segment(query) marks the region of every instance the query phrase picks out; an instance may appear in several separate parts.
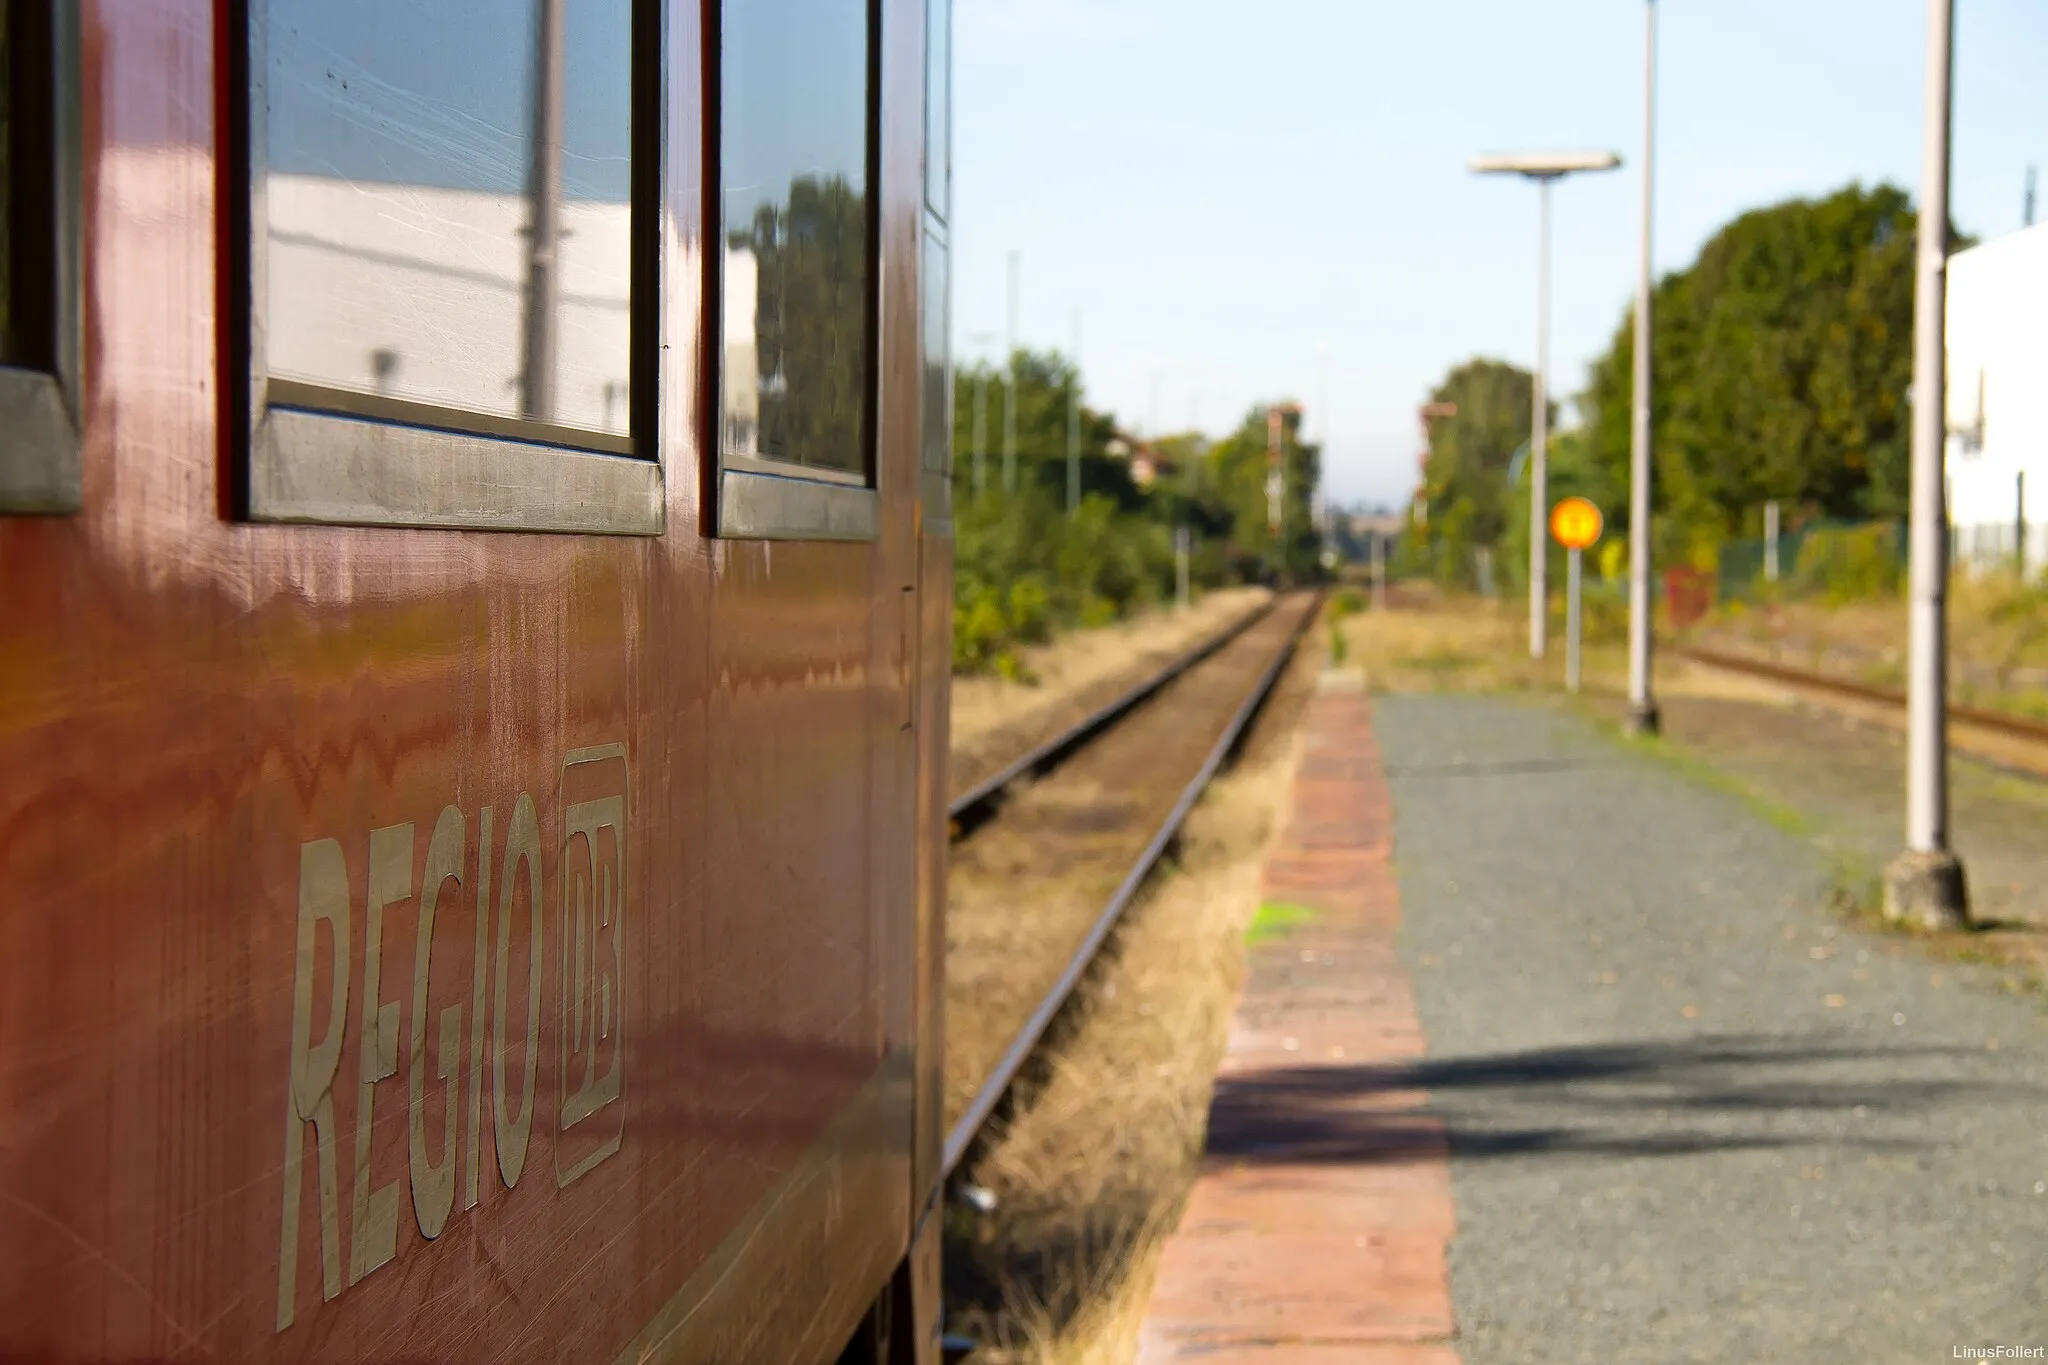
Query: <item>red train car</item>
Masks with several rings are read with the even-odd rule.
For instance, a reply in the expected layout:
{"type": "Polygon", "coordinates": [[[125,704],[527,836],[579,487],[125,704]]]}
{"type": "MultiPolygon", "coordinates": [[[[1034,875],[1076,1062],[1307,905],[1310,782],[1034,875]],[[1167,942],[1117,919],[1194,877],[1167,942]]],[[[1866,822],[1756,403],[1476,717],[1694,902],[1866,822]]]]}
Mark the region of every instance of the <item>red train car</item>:
{"type": "Polygon", "coordinates": [[[0,1359],[11,1361],[925,1361],[936,1352],[937,1043],[951,566],[947,426],[948,0],[0,0],[0,1217],[0,1359]]]}

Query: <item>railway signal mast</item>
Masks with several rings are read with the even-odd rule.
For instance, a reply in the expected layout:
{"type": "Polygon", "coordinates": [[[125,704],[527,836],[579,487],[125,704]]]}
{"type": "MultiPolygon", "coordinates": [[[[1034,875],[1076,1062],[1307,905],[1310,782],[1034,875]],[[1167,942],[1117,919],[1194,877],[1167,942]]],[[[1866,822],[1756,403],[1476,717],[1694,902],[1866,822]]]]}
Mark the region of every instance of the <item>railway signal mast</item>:
{"type": "Polygon", "coordinates": [[[1280,405],[1268,406],[1267,415],[1269,450],[1269,470],[1266,483],[1269,519],[1269,529],[1272,545],[1273,570],[1276,575],[1284,566],[1283,548],[1280,541],[1283,513],[1284,478],[1282,463],[1283,426],[1284,417],[1280,405]]]}

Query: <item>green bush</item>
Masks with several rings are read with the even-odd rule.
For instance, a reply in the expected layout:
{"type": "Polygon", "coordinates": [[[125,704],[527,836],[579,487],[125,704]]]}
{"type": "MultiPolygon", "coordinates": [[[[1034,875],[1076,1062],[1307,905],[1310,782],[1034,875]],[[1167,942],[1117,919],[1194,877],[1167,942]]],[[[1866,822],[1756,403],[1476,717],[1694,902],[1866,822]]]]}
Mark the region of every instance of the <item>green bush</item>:
{"type": "Polygon", "coordinates": [[[1818,528],[1805,536],[1793,570],[1793,588],[1800,593],[1821,595],[1832,604],[1897,594],[1902,578],[1897,526],[1888,521],[1860,526],[1818,528]]]}
{"type": "Polygon", "coordinates": [[[1051,597],[1037,575],[1026,574],[1011,584],[1008,594],[1008,623],[1018,639],[1026,643],[1041,643],[1050,638],[1053,626],[1051,597]]]}
{"type": "Polygon", "coordinates": [[[1043,490],[1028,487],[1009,497],[963,498],[956,515],[955,672],[1023,676],[1016,650],[1025,645],[1047,641],[1060,628],[1101,626],[1171,594],[1175,575],[1169,530],[1153,518],[1124,510],[1108,497],[1089,496],[1072,517],[1043,490]]]}

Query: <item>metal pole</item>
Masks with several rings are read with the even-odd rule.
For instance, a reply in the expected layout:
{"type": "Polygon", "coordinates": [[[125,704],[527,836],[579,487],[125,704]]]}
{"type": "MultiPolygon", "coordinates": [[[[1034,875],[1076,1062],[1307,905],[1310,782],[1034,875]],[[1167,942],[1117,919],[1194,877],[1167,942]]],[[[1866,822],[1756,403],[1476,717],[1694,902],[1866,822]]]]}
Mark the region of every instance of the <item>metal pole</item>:
{"type": "Polygon", "coordinates": [[[1567,555],[1567,629],[1566,685],[1568,691],[1576,693],[1580,688],[1582,551],[1578,548],[1570,548],[1567,555]]]}
{"type": "Polygon", "coordinates": [[[534,84],[528,181],[527,276],[523,313],[521,411],[527,421],[553,421],[556,415],[557,322],[560,281],[558,252],[561,233],[563,95],[566,0],[537,0],[534,84]]]}
{"type": "Polygon", "coordinates": [[[1191,531],[1189,526],[1182,524],[1175,529],[1177,599],[1180,606],[1184,608],[1191,604],[1190,576],[1190,549],[1191,531]]]}
{"type": "Polygon", "coordinates": [[[977,501],[984,494],[986,482],[987,390],[990,375],[984,368],[976,380],[973,416],[972,447],[972,487],[977,501]]]}
{"type": "Polygon", "coordinates": [[[1003,487],[1006,494],[1015,493],[1017,465],[1017,322],[1018,316],[1020,255],[1013,249],[1008,257],[1006,328],[1006,360],[1008,379],[1006,386],[1003,443],[1003,487]]]}
{"type": "Polygon", "coordinates": [[[1283,448],[1282,416],[1277,406],[1269,406],[1266,411],[1269,448],[1269,464],[1266,484],[1269,538],[1268,551],[1268,575],[1276,581],[1281,567],[1284,483],[1282,474],[1283,448]]]}
{"type": "Polygon", "coordinates": [[[1385,533],[1375,529],[1372,533],[1372,606],[1375,611],[1383,610],[1385,606],[1386,571],[1385,556],[1385,533]]]}
{"type": "Polygon", "coordinates": [[[1531,498],[1530,505],[1529,651],[1532,658],[1541,659],[1545,656],[1547,618],[1547,554],[1545,538],[1548,417],[1547,412],[1547,348],[1548,344],[1550,201],[1552,176],[1539,177],[1539,257],[1537,361],[1532,386],[1531,498]]]}
{"type": "Polygon", "coordinates": [[[1079,424],[1080,361],[1082,317],[1080,310],[1075,310],[1073,317],[1073,373],[1069,388],[1067,435],[1067,512],[1070,517],[1077,513],[1080,502],[1079,424]]]}
{"type": "Polygon", "coordinates": [[[1968,901],[1962,866],[1949,847],[1947,792],[1944,449],[1945,437],[1945,272],[1948,241],[1953,0],[1928,0],[1923,169],[1917,243],[1911,469],[1906,847],[1886,868],[1884,906],[1887,917],[1912,919],[1930,927],[1954,927],[1968,922],[1968,901]]]}
{"type": "Polygon", "coordinates": [[[1764,566],[1766,582],[1777,583],[1780,577],[1780,510],[1778,500],[1766,501],[1764,512],[1764,566]]]}
{"type": "Polygon", "coordinates": [[[2027,531],[2025,501],[2025,470],[2016,473],[2015,568],[2018,576],[2023,582],[2026,576],[2026,545],[2027,531]]]}
{"type": "Polygon", "coordinates": [[[1651,0],[1646,5],[1642,196],[1634,344],[1631,428],[1630,539],[1629,704],[1625,728],[1632,734],[1655,734],[1660,726],[1660,713],[1652,691],[1652,527],[1651,488],[1653,293],[1652,239],[1653,235],[1656,42],[1656,3],[1651,0]]]}

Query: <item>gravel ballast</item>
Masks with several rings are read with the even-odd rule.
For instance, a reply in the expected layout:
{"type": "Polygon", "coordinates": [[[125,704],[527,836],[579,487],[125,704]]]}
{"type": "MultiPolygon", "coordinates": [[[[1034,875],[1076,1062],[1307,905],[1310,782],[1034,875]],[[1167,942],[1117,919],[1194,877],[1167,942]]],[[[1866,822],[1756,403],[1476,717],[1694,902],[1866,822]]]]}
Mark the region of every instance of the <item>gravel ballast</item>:
{"type": "Polygon", "coordinates": [[[1856,930],[1828,912],[1829,866],[1816,847],[1575,718],[1483,697],[1379,697],[1374,720],[1393,796],[1405,958],[1430,1046],[1418,1079],[1450,1130],[1457,1231],[1451,1262],[1460,1354],[1468,1365],[1635,1361],[1949,1361],[1959,1346],[2048,1346],[2048,1035],[2037,996],[2003,991],[1997,971],[1931,960],[1908,942],[1856,930]]]}

